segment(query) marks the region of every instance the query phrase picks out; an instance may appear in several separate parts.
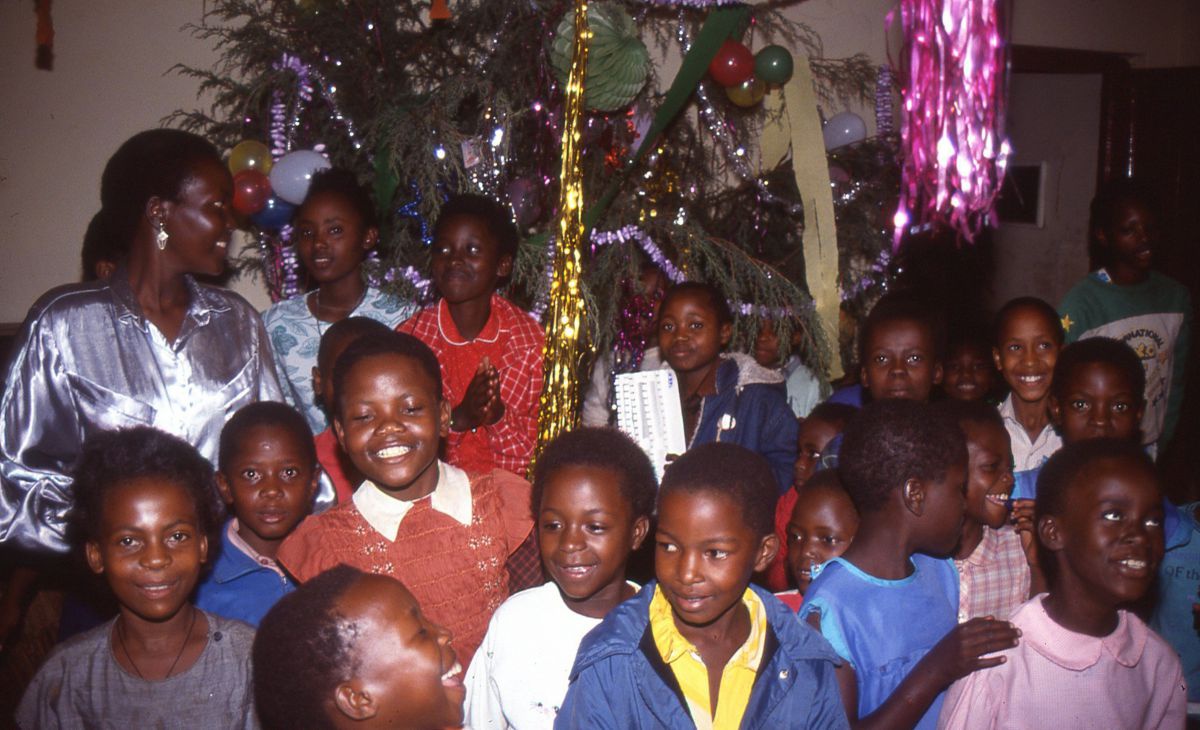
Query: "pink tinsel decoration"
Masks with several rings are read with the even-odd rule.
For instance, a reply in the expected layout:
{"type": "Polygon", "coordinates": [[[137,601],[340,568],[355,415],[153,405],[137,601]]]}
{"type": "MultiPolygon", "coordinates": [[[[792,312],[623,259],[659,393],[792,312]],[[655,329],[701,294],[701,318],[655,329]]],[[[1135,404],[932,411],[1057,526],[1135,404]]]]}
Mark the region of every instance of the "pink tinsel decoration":
{"type": "Polygon", "coordinates": [[[899,8],[905,41],[903,62],[902,181],[899,203],[894,219],[894,242],[897,247],[910,225],[936,223],[950,226],[970,242],[985,225],[994,225],[994,203],[1002,181],[1010,148],[1004,132],[1005,82],[1005,48],[998,0],[900,0],[899,8]]]}

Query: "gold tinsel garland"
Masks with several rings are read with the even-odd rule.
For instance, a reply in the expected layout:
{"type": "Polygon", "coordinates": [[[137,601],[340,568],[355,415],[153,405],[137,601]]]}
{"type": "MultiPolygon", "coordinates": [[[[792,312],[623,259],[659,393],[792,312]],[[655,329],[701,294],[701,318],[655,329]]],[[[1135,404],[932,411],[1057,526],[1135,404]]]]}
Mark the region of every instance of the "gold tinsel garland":
{"type": "Polygon", "coordinates": [[[544,380],[539,413],[539,450],[561,432],[569,430],[577,424],[579,395],[578,371],[580,356],[580,335],[583,328],[583,302],[580,289],[581,265],[580,248],[584,230],[582,173],[580,163],[581,126],[589,33],[587,19],[587,4],[585,0],[576,0],[574,18],[574,47],[565,93],[565,107],[562,144],[559,233],[555,246],[555,256],[545,323],[544,380]]]}

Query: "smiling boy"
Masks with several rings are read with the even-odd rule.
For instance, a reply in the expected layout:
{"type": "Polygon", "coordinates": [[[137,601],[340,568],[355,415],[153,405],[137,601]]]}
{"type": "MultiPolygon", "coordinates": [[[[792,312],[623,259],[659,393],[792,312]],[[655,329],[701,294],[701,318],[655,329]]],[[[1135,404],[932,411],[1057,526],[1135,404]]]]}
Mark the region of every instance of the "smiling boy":
{"type": "Polygon", "coordinates": [[[793,613],[769,593],[749,583],[753,571],[765,569],[779,546],[771,524],[776,491],[771,471],[764,458],[733,444],[709,443],[691,449],[668,467],[659,493],[655,559],[656,577],[634,598],[615,608],[600,626],[585,637],[578,654],[566,699],[555,723],[555,728],[840,728],[846,726],[834,675],[835,656],[825,640],[796,620],[793,613]]]}

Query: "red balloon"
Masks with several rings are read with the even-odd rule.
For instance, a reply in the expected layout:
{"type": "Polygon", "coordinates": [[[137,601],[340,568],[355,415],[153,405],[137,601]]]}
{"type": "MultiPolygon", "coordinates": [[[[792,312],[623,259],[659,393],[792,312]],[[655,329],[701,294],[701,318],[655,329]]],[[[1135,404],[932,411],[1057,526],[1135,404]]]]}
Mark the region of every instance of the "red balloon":
{"type": "Polygon", "coordinates": [[[256,169],[246,169],[237,173],[233,179],[234,186],[233,209],[240,214],[248,216],[259,212],[264,208],[271,194],[271,187],[268,177],[256,169]]]}
{"type": "Polygon", "coordinates": [[[755,57],[744,44],[728,38],[723,44],[714,57],[709,66],[709,73],[716,82],[724,87],[739,86],[753,75],[755,67],[755,57]]]}

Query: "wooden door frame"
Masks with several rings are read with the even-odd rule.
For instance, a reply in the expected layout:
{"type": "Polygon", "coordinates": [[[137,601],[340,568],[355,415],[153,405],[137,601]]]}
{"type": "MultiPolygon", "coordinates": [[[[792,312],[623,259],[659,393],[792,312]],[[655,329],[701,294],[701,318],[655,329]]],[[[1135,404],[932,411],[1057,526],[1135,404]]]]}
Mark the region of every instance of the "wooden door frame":
{"type": "Polygon", "coordinates": [[[1010,72],[1017,73],[1089,74],[1101,76],[1101,107],[1098,151],[1097,156],[1097,188],[1117,177],[1129,177],[1134,160],[1135,142],[1133,131],[1134,97],[1132,89],[1132,71],[1128,56],[1116,53],[1019,45],[1011,46],[1010,72]]]}

